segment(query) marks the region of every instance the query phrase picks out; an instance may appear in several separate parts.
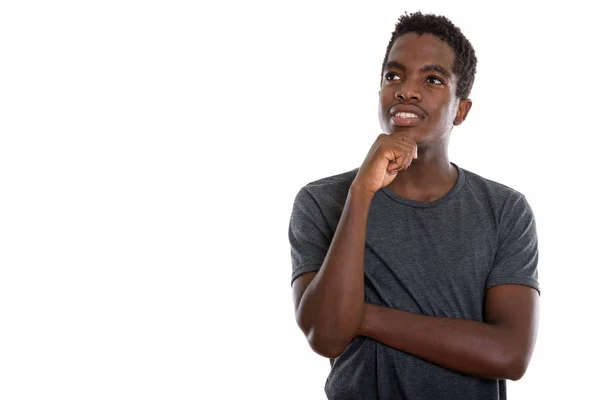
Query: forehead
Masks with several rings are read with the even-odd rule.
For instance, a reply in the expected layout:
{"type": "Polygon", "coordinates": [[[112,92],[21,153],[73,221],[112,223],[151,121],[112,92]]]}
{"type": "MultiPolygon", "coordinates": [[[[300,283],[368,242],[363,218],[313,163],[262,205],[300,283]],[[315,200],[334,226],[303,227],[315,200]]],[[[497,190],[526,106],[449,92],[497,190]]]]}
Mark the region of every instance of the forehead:
{"type": "Polygon", "coordinates": [[[421,65],[436,64],[443,66],[450,72],[454,64],[455,55],[453,50],[448,44],[431,34],[424,34],[420,35],[412,32],[400,36],[395,41],[388,55],[388,61],[396,61],[410,68],[418,69],[421,65]]]}

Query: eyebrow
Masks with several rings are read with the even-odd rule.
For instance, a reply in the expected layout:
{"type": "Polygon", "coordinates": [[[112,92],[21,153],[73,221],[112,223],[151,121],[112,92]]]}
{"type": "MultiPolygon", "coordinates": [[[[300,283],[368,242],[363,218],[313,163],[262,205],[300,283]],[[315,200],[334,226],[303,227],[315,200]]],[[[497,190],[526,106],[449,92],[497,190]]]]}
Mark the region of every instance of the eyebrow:
{"type": "MultiPolygon", "coordinates": [[[[420,72],[424,72],[435,71],[444,76],[450,78],[451,74],[447,69],[440,65],[436,64],[428,64],[420,67],[420,72]]],[[[396,69],[404,71],[408,70],[406,66],[396,61],[388,61],[385,65],[385,70],[396,69]]]]}

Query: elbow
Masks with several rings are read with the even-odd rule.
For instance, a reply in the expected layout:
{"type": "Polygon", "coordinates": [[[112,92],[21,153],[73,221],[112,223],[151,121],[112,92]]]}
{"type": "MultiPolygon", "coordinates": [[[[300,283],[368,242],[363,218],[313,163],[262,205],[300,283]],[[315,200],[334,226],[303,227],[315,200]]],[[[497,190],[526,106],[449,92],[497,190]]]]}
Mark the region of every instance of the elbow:
{"type": "Polygon", "coordinates": [[[497,369],[497,379],[502,379],[516,381],[520,380],[525,375],[532,355],[533,349],[523,345],[522,343],[511,341],[513,342],[506,342],[497,348],[496,357],[494,357],[496,369],[497,369]]]}
{"type": "Polygon", "coordinates": [[[527,369],[528,364],[525,360],[517,359],[512,362],[507,369],[506,374],[506,379],[514,381],[518,381],[524,376],[527,369]]]}
{"type": "Polygon", "coordinates": [[[520,380],[525,374],[529,363],[529,357],[525,356],[525,352],[517,352],[514,356],[509,358],[505,364],[504,373],[504,378],[509,380],[516,381],[520,380]]]}
{"type": "Polygon", "coordinates": [[[314,352],[324,357],[332,359],[340,356],[347,346],[348,342],[341,338],[331,335],[318,334],[313,329],[307,336],[308,341],[314,352]]]}
{"type": "Polygon", "coordinates": [[[298,325],[304,334],[312,350],[316,353],[327,358],[337,358],[344,350],[347,344],[339,336],[332,333],[327,329],[309,324],[302,320],[298,314],[297,316],[297,321],[298,325]]]}
{"type": "Polygon", "coordinates": [[[296,317],[298,325],[303,332],[310,346],[314,352],[324,357],[332,359],[339,357],[354,337],[354,331],[351,326],[330,325],[318,324],[313,321],[310,322],[302,318],[301,314],[297,313],[296,317]]]}

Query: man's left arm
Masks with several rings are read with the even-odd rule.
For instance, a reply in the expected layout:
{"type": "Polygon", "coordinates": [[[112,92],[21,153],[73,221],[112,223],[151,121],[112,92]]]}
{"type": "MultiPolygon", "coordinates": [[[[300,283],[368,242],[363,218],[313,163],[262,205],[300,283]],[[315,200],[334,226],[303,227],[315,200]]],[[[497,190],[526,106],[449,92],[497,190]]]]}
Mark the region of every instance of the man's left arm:
{"type": "Polygon", "coordinates": [[[505,379],[518,380],[524,375],[535,345],[539,315],[539,296],[536,290],[525,285],[505,284],[491,287],[487,289],[483,322],[452,318],[424,316],[403,311],[369,304],[365,304],[362,323],[357,334],[369,337],[389,346],[416,356],[443,367],[470,375],[493,379],[505,379]]]}

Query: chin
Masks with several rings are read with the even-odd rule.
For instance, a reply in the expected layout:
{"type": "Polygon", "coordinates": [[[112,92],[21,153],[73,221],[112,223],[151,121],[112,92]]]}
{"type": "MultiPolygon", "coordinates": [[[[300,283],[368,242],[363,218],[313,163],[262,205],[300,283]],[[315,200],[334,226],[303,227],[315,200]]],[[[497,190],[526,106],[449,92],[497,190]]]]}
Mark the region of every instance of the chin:
{"type": "Polygon", "coordinates": [[[405,136],[414,140],[418,143],[421,138],[425,135],[416,128],[418,127],[401,127],[393,126],[386,129],[389,134],[401,135],[405,136]]]}

